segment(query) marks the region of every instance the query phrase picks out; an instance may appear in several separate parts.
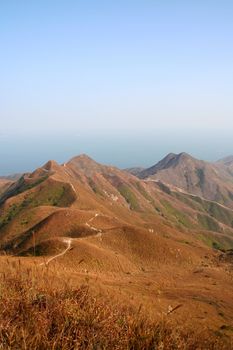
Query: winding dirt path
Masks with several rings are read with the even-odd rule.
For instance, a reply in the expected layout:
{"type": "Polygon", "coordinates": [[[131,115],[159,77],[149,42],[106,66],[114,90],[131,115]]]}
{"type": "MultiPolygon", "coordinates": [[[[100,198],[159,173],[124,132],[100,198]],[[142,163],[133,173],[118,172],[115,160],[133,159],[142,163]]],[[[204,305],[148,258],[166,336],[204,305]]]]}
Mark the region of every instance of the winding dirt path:
{"type": "Polygon", "coordinates": [[[87,226],[92,230],[97,232],[98,233],[102,233],[102,230],[101,229],[97,229],[97,228],[89,224],[96,218],[96,217],[100,215],[99,213],[96,213],[93,217],[86,222],[86,226],[87,226]]]}
{"type": "MultiPolygon", "coordinates": [[[[46,265],[47,265],[53,261],[54,260],[64,255],[69,251],[71,247],[72,239],[70,238],[64,238],[62,241],[67,244],[67,247],[60,253],[54,256],[50,257],[47,261],[40,264],[39,266],[46,265]]],[[[100,237],[102,236],[102,230],[95,227],[89,224],[98,216],[102,214],[97,213],[85,223],[90,229],[97,232],[97,236],[100,237]]]]}
{"type": "Polygon", "coordinates": [[[57,258],[62,256],[66,254],[69,249],[70,251],[72,239],[70,238],[66,238],[68,239],[63,239],[63,242],[67,244],[67,248],[66,246],[65,250],[58,254],[50,258],[44,263],[40,264],[41,265],[47,265],[52,261],[57,258]]]}

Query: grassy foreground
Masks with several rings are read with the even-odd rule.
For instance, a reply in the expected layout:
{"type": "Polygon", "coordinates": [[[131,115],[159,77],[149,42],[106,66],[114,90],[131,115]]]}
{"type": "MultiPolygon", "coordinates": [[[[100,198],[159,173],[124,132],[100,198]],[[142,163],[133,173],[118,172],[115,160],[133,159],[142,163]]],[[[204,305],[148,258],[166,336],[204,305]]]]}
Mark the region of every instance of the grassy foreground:
{"type": "Polygon", "coordinates": [[[1,267],[0,286],[0,349],[97,349],[144,349],[173,350],[180,349],[184,350],[191,349],[215,350],[232,348],[229,340],[216,335],[209,331],[205,330],[200,334],[173,326],[171,322],[165,321],[158,323],[147,320],[140,314],[126,308],[121,308],[111,305],[109,301],[104,301],[96,298],[90,293],[87,284],[76,289],[63,280],[50,275],[50,272],[45,269],[23,268],[20,262],[7,260],[4,267],[1,267]]]}

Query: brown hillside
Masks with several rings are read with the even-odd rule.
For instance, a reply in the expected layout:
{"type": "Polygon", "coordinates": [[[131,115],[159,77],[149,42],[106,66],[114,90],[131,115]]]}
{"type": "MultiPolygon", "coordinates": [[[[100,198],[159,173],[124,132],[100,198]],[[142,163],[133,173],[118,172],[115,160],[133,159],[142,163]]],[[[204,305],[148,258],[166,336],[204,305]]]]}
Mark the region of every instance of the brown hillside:
{"type": "Polygon", "coordinates": [[[105,166],[97,163],[86,156],[79,156],[62,165],[50,161],[32,173],[24,175],[0,196],[0,235],[1,253],[2,266],[8,261],[19,261],[22,266],[29,269],[38,268],[46,272],[56,273],[65,281],[72,280],[72,288],[76,288],[87,281],[91,292],[95,297],[100,294],[121,305],[130,305],[135,312],[140,305],[145,314],[156,322],[164,318],[171,318],[175,324],[184,326],[189,331],[195,321],[195,332],[200,332],[205,326],[215,337],[217,333],[229,340],[231,336],[233,313],[231,296],[233,291],[231,264],[224,249],[233,248],[232,237],[233,210],[222,205],[178,190],[161,182],[144,180],[113,167],[105,166]]]}
{"type": "Polygon", "coordinates": [[[150,168],[144,170],[137,175],[143,179],[159,181],[176,187],[188,193],[194,194],[209,200],[215,201],[233,208],[233,182],[232,178],[224,165],[221,167],[215,164],[193,158],[193,157],[185,153],[175,154],[171,153],[158,163],[150,168]]]}

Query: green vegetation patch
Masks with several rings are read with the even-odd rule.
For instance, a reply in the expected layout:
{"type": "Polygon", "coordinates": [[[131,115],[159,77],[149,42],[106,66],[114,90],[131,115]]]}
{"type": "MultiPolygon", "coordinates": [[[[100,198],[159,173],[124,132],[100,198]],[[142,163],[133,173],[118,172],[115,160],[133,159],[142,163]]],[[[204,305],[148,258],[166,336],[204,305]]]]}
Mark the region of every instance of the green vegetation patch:
{"type": "MultiPolygon", "coordinates": [[[[66,207],[70,205],[75,199],[75,195],[72,190],[71,186],[69,184],[52,181],[46,183],[46,185],[42,186],[35,192],[27,193],[22,201],[17,203],[12,204],[6,212],[0,219],[0,229],[8,224],[20,213],[26,209],[40,206],[45,205],[51,206],[66,207]]],[[[26,224],[23,221],[22,224],[26,224]]]]}
{"type": "Polygon", "coordinates": [[[210,216],[198,213],[197,218],[199,223],[204,229],[212,231],[219,232],[221,231],[219,224],[218,225],[217,221],[210,217],[210,216]]]}
{"type": "Polygon", "coordinates": [[[136,188],[145,199],[151,202],[153,202],[153,199],[148,193],[145,189],[140,182],[136,182],[135,185],[136,188]]]}
{"type": "Polygon", "coordinates": [[[154,200],[150,194],[148,194],[148,193],[145,189],[141,184],[140,182],[136,182],[135,186],[136,188],[146,200],[148,200],[154,208],[157,213],[161,215],[161,210],[156,204],[154,200]]]}
{"type": "Polygon", "coordinates": [[[161,203],[165,209],[168,216],[171,216],[176,219],[179,223],[188,228],[194,227],[193,226],[193,225],[189,219],[187,215],[180,211],[176,209],[166,200],[160,200],[161,203]]]}
{"type": "MultiPolygon", "coordinates": [[[[227,208],[222,206],[215,202],[205,200],[197,196],[184,194],[182,193],[177,192],[173,192],[172,195],[190,207],[194,209],[202,212],[207,214],[215,219],[220,222],[224,224],[233,228],[233,211],[227,208]]],[[[200,219],[201,222],[206,221],[205,219],[201,218],[200,219]]],[[[207,226],[209,225],[207,222],[207,226]]]]}
{"type": "Polygon", "coordinates": [[[5,226],[9,223],[11,222],[11,221],[21,210],[22,209],[20,205],[14,204],[9,208],[9,209],[6,214],[2,217],[0,219],[0,229],[5,226]]]}
{"type": "Polygon", "coordinates": [[[233,227],[233,212],[221,206],[216,203],[212,202],[208,202],[206,205],[207,208],[206,208],[209,214],[214,217],[219,221],[226,224],[227,225],[233,227]]]}
{"type": "Polygon", "coordinates": [[[188,195],[183,193],[177,192],[172,192],[172,196],[176,198],[182,202],[187,205],[191,208],[195,210],[203,210],[203,208],[200,204],[193,200],[193,196],[188,195]]]}
{"type": "Polygon", "coordinates": [[[99,195],[102,196],[103,196],[103,192],[102,191],[93,180],[93,179],[89,177],[88,179],[88,183],[94,193],[99,195]]]}
{"type": "Polygon", "coordinates": [[[48,177],[48,175],[45,175],[36,180],[31,183],[28,183],[24,182],[23,186],[19,189],[17,194],[21,193],[25,191],[35,187],[45,181],[48,177]]]}
{"type": "Polygon", "coordinates": [[[170,188],[163,183],[159,181],[158,183],[157,183],[160,189],[164,192],[170,195],[171,195],[172,192],[171,192],[170,188]]]}
{"type": "Polygon", "coordinates": [[[139,210],[140,208],[139,204],[138,203],[137,199],[135,195],[129,187],[125,184],[121,184],[120,186],[119,184],[118,190],[120,193],[125,199],[130,206],[131,209],[134,210],[139,210]]]}
{"type": "Polygon", "coordinates": [[[206,233],[202,233],[198,234],[198,238],[205,244],[210,247],[217,250],[228,249],[230,248],[228,247],[232,247],[232,241],[227,239],[227,237],[217,237],[216,235],[209,232],[204,232],[206,233]]]}
{"type": "Polygon", "coordinates": [[[35,187],[43,182],[48,179],[48,175],[45,175],[31,182],[27,182],[23,176],[22,176],[14,186],[7,191],[6,196],[5,198],[4,196],[4,200],[11,197],[15,196],[22,193],[35,187]]]}
{"type": "Polygon", "coordinates": [[[39,206],[43,205],[54,206],[65,207],[71,204],[75,198],[72,189],[70,185],[68,184],[57,182],[53,181],[55,182],[50,182],[46,184],[46,186],[41,187],[39,190],[34,193],[32,193],[26,198],[22,204],[25,207],[30,207],[30,208],[39,206]]]}
{"type": "Polygon", "coordinates": [[[199,197],[192,196],[193,201],[194,201],[198,202],[201,206],[200,207],[202,210],[203,211],[207,212],[209,215],[213,217],[217,220],[231,227],[233,227],[233,211],[222,206],[215,202],[204,200],[199,197]]]}
{"type": "Polygon", "coordinates": [[[196,173],[199,180],[198,184],[196,185],[199,187],[203,188],[205,181],[205,174],[204,169],[200,168],[198,169],[196,169],[196,173]]]}

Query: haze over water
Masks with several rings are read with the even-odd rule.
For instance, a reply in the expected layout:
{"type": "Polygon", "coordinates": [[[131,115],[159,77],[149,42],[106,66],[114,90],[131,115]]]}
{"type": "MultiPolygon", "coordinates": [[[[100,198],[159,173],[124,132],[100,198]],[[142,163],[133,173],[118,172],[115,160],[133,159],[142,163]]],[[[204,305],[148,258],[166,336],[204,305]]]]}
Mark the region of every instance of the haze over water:
{"type": "Polygon", "coordinates": [[[232,96],[233,92],[233,25],[232,21],[233,5],[231,1],[162,1],[120,1],[116,3],[104,1],[43,1],[37,2],[8,1],[0,3],[0,36],[1,44],[0,67],[1,80],[0,85],[0,175],[31,170],[52,158],[62,162],[79,153],[87,153],[98,161],[122,167],[141,165],[146,166],[152,165],[168,153],[185,151],[200,159],[215,160],[233,153],[233,112],[232,96]]]}

